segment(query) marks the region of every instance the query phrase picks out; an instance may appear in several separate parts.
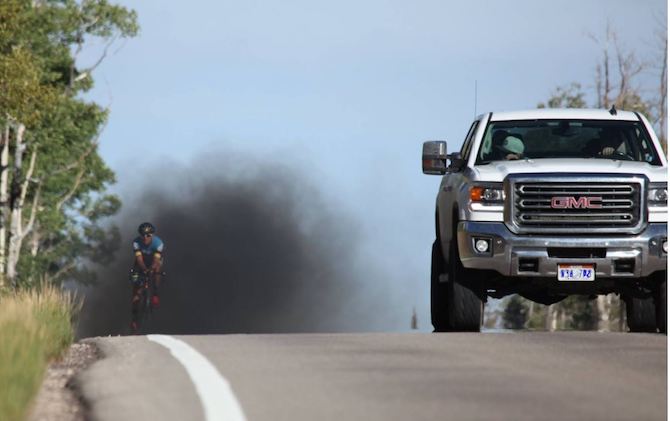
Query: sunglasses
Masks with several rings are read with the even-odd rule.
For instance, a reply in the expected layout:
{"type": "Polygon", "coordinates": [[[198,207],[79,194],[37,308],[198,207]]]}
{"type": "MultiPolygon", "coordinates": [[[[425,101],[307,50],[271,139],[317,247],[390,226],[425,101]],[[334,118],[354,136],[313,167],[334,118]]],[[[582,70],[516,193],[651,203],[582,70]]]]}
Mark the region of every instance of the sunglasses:
{"type": "Polygon", "coordinates": [[[152,237],[153,234],[144,234],[143,237],[148,238],[152,237]]]}

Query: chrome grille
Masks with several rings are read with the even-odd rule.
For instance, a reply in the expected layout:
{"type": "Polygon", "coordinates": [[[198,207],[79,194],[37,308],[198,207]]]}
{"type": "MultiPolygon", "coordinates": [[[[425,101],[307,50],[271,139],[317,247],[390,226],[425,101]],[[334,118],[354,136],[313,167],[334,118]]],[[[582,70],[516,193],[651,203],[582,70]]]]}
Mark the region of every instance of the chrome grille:
{"type": "Polygon", "coordinates": [[[641,227],[642,190],[642,182],[618,182],[566,181],[547,182],[523,181],[519,180],[511,184],[513,222],[519,231],[528,232],[544,232],[548,231],[581,232],[592,230],[615,232],[622,229],[627,231],[641,227]]]}

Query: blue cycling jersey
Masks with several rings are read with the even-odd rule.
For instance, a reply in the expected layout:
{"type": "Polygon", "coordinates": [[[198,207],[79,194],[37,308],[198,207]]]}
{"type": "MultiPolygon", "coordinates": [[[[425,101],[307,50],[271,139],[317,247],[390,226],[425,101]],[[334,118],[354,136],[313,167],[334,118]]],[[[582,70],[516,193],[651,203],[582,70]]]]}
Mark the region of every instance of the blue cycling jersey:
{"type": "Polygon", "coordinates": [[[133,249],[135,253],[139,252],[145,257],[152,258],[156,254],[162,254],[164,249],[164,244],[162,240],[157,236],[153,235],[151,243],[149,245],[145,245],[142,237],[138,237],[133,240],[133,249]]]}

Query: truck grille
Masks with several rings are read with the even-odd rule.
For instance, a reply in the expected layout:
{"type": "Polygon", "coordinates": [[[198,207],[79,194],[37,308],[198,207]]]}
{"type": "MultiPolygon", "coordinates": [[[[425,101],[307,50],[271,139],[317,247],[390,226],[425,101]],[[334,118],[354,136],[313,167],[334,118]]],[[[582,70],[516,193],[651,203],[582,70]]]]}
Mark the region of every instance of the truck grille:
{"type": "Polygon", "coordinates": [[[521,232],[569,232],[604,231],[617,232],[635,230],[641,227],[643,182],[561,181],[519,181],[511,184],[513,225],[521,232]]]}

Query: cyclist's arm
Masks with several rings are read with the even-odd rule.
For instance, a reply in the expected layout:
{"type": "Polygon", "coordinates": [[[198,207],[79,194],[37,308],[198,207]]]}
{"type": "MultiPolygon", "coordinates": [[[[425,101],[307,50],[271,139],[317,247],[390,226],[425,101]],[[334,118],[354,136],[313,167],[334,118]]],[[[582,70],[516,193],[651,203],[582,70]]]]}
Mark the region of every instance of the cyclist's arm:
{"type": "Polygon", "coordinates": [[[132,244],[133,248],[135,257],[135,265],[143,271],[146,272],[148,269],[145,264],[142,253],[140,249],[140,245],[136,239],[132,244]]]}
{"type": "Polygon", "coordinates": [[[151,270],[156,273],[160,271],[162,260],[162,253],[164,249],[164,245],[163,242],[158,239],[158,243],[154,252],[151,270]]]}
{"type": "Polygon", "coordinates": [[[160,252],[156,252],[154,255],[153,261],[152,264],[151,271],[156,272],[156,273],[159,272],[161,264],[161,254],[160,252]]]}
{"type": "Polygon", "coordinates": [[[141,270],[146,272],[148,269],[145,264],[142,253],[139,250],[135,252],[135,258],[136,264],[141,270]]]}

